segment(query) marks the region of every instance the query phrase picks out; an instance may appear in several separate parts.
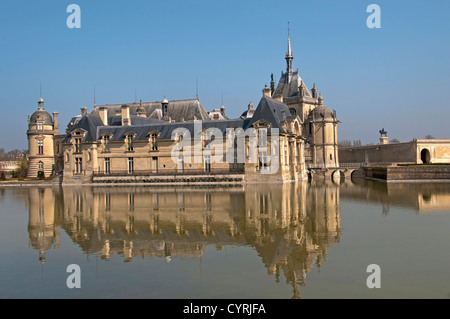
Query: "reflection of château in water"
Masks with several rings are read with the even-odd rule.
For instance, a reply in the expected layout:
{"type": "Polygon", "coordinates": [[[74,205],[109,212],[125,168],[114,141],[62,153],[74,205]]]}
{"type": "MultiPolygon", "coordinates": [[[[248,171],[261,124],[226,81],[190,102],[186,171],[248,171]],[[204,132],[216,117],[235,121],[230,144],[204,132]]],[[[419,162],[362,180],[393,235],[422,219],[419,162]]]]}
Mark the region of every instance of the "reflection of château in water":
{"type": "Polygon", "coordinates": [[[45,260],[44,253],[53,245],[57,248],[59,239],[58,229],[60,225],[86,255],[96,254],[107,260],[116,255],[122,256],[126,263],[136,258],[155,257],[164,258],[168,263],[173,258],[200,258],[211,244],[219,250],[226,245],[239,246],[251,246],[257,251],[269,273],[275,275],[277,281],[282,273],[294,288],[294,297],[298,296],[297,284],[303,285],[307,274],[315,264],[320,267],[327,256],[327,248],[339,241],[340,231],[339,206],[339,186],[331,183],[317,185],[304,183],[294,184],[251,186],[232,188],[171,188],[131,187],[104,188],[98,187],[29,189],[29,202],[30,212],[29,231],[30,241],[35,249],[40,250],[40,259],[45,260]]]}
{"type": "Polygon", "coordinates": [[[360,179],[358,179],[353,182],[341,184],[340,191],[341,198],[348,198],[352,200],[360,200],[370,202],[379,203],[383,205],[383,213],[388,213],[390,205],[413,208],[419,213],[438,212],[450,211],[450,195],[448,191],[449,183],[410,183],[406,184],[394,183],[383,183],[360,179]]]}

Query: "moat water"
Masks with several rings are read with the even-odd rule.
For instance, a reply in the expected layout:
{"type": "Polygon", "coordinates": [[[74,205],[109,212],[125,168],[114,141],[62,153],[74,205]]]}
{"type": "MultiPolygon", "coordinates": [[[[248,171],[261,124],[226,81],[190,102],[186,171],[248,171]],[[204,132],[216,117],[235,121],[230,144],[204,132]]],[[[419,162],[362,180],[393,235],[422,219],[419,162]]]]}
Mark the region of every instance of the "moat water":
{"type": "Polygon", "coordinates": [[[388,184],[361,180],[356,181],[304,183],[276,185],[255,185],[236,187],[137,187],[130,186],[100,187],[13,188],[0,189],[0,298],[254,298],[450,298],[450,184],[388,184]],[[79,265],[81,288],[69,289],[66,284],[68,276],[67,267],[72,264],[79,265]],[[380,288],[368,288],[367,279],[371,274],[366,268],[373,264],[379,265],[380,288]]]}

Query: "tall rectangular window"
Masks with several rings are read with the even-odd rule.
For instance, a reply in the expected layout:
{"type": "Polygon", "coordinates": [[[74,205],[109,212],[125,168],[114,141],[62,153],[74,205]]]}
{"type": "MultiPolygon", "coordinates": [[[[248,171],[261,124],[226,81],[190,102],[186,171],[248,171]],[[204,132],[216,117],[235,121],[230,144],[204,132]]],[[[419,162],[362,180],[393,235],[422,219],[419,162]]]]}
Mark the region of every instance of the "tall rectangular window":
{"type": "Polygon", "coordinates": [[[38,149],[38,155],[43,155],[44,151],[43,153],[43,140],[39,140],[37,141],[38,149]]]}
{"type": "Polygon", "coordinates": [[[81,153],[81,138],[75,138],[75,153],[81,153]]]}
{"type": "Polygon", "coordinates": [[[184,159],[182,155],[178,157],[178,172],[183,173],[184,171],[184,159]]]}
{"type": "Polygon", "coordinates": [[[265,151],[260,151],[259,154],[259,168],[263,167],[267,167],[268,165],[268,161],[267,152],[265,151]]]}
{"type": "Polygon", "coordinates": [[[153,133],[155,134],[151,134],[151,150],[153,151],[157,151],[158,149],[157,138],[157,134],[153,133]]]}
{"type": "Polygon", "coordinates": [[[205,155],[204,158],[205,172],[211,172],[211,156],[209,155],[205,155]]]}
{"type": "Polygon", "coordinates": [[[129,152],[133,151],[133,136],[131,135],[127,135],[127,151],[131,151],[129,152]]]}
{"type": "Polygon", "coordinates": [[[37,123],[37,130],[43,130],[43,123],[37,123]]]}
{"type": "Polygon", "coordinates": [[[105,135],[103,138],[104,147],[104,151],[107,152],[111,151],[110,150],[109,142],[110,138],[110,136],[109,135],[105,135]]]}
{"type": "Polygon", "coordinates": [[[157,173],[158,171],[158,158],[156,157],[152,157],[152,171],[153,173],[157,173]]]}
{"type": "Polygon", "coordinates": [[[134,161],[133,157],[129,157],[128,160],[128,173],[131,174],[134,172],[134,161]]]}
{"type": "Polygon", "coordinates": [[[105,174],[110,174],[110,158],[105,158],[105,174]]]}
{"type": "Polygon", "coordinates": [[[75,173],[77,174],[81,174],[82,172],[82,158],[75,158],[75,173]]]}

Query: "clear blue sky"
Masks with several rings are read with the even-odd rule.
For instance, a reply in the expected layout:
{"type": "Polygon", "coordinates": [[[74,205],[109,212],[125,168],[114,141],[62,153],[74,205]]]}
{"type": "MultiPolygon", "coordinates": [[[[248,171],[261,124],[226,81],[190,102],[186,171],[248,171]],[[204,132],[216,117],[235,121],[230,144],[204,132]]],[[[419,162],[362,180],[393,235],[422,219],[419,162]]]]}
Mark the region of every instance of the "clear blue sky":
{"type": "Polygon", "coordinates": [[[2,109],[0,149],[26,148],[27,115],[35,112],[41,83],[47,112],[60,112],[60,133],[64,131],[70,118],[80,113],[80,106],[92,109],[94,84],[97,104],[133,102],[135,98],[150,101],[160,100],[165,96],[169,99],[195,98],[197,76],[200,101],[207,111],[220,106],[222,92],[227,115],[238,118],[250,101],[257,105],[265,83],[269,84],[271,72],[277,81],[285,67],[287,24],[290,20],[294,64],[310,89],[314,81],[325,98],[325,105],[336,110],[340,120],[339,139],[361,139],[363,143],[376,143],[379,137],[378,130],[384,127],[390,137],[406,141],[430,134],[438,138],[450,138],[450,1],[400,1],[326,0],[312,1],[220,1],[216,0],[194,1],[102,1],[96,0],[10,1],[2,0],[0,4],[0,101],[2,109]],[[81,7],[81,29],[70,29],[66,27],[67,5],[75,3],[81,7]],[[366,8],[373,2],[381,7],[381,29],[368,29],[366,8]]]}

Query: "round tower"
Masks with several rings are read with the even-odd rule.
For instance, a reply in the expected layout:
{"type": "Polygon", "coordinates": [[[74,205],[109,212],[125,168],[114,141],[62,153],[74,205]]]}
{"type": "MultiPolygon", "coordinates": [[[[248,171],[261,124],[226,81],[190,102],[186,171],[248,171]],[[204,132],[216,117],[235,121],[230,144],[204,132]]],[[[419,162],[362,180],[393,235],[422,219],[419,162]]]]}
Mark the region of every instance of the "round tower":
{"type": "Polygon", "coordinates": [[[44,101],[41,96],[38,101],[38,110],[33,113],[28,119],[28,127],[27,134],[28,140],[29,160],[27,177],[31,178],[42,177],[47,177],[51,175],[54,169],[55,162],[54,149],[55,124],[51,116],[44,108],[44,101]]]}
{"type": "Polygon", "coordinates": [[[310,113],[305,124],[309,142],[311,149],[311,163],[323,165],[325,167],[338,167],[338,151],[337,128],[338,122],[335,111],[332,112],[329,108],[323,105],[323,98],[321,93],[318,99],[318,106],[313,109],[310,113]]]}

